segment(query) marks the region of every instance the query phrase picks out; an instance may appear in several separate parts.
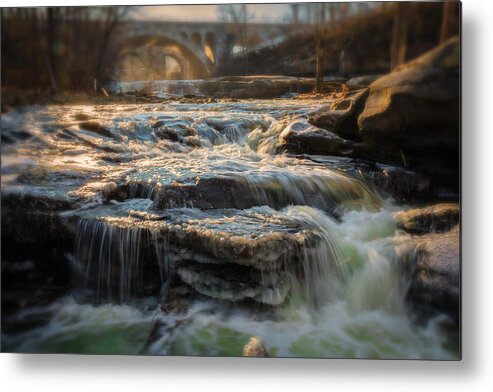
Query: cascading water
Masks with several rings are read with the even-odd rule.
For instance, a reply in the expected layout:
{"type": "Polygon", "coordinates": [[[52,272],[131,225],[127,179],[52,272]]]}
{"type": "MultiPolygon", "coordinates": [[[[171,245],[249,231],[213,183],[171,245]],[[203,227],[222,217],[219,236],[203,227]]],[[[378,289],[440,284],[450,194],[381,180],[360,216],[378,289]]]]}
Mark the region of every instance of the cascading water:
{"type": "MultiPolygon", "coordinates": [[[[146,105],[106,105],[96,109],[83,106],[49,107],[37,116],[24,117],[22,123],[35,137],[13,143],[12,151],[2,146],[2,192],[20,190],[56,210],[75,235],[72,259],[77,303],[72,296],[31,311],[49,314],[49,322],[26,333],[2,338],[12,350],[67,352],[76,347],[83,352],[89,335],[110,341],[116,330],[119,339],[107,352],[190,355],[241,355],[241,349],[251,336],[261,336],[271,353],[279,356],[410,358],[454,358],[457,354],[449,349],[438,318],[421,327],[413,323],[403,303],[408,282],[401,269],[403,259],[413,257],[414,250],[398,231],[392,215],[403,207],[381,196],[360,173],[355,164],[335,157],[330,164],[279,154],[280,135],[287,126],[321,105],[317,101],[249,101],[194,104],[172,102],[146,105]],[[82,113],[111,130],[100,134],[73,121],[74,115],[82,113]],[[156,299],[168,301],[167,289],[196,294],[176,301],[184,306],[157,306],[156,299]],[[14,153],[30,161],[28,166],[7,158],[14,153]],[[182,279],[177,289],[170,283],[182,279]],[[152,327],[153,338],[145,341],[152,327]],[[95,328],[108,333],[95,334],[95,328]]],[[[2,136],[14,126],[13,116],[2,116],[2,136]]],[[[172,84],[154,87],[168,93],[172,84]]]]}
{"type": "Polygon", "coordinates": [[[84,220],[79,223],[79,228],[77,236],[76,257],[79,269],[76,273],[80,276],[80,287],[90,289],[96,302],[106,300],[126,303],[131,298],[135,297],[137,292],[142,290],[143,283],[142,272],[143,245],[145,233],[139,228],[120,228],[109,225],[105,222],[84,220]]]}

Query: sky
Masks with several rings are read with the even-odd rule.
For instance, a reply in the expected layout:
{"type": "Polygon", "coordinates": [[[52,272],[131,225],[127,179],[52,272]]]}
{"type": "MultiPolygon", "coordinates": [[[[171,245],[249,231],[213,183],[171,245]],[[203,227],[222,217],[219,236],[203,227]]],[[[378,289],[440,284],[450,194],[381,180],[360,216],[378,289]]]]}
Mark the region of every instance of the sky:
{"type": "MultiPolygon", "coordinates": [[[[220,21],[218,9],[218,5],[164,5],[162,6],[152,6],[138,7],[140,8],[134,16],[139,19],[151,19],[195,21],[220,21]]],[[[252,21],[284,21],[289,13],[289,4],[248,4],[248,13],[253,16],[252,21]]]]}

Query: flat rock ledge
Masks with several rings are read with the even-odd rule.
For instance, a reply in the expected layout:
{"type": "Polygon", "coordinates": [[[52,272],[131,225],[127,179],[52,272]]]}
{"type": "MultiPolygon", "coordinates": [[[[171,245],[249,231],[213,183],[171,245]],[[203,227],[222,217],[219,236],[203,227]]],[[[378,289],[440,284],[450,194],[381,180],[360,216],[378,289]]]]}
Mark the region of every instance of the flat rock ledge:
{"type": "MultiPolygon", "coordinates": [[[[98,236],[103,233],[114,242],[122,238],[134,238],[137,247],[143,248],[132,250],[137,255],[142,254],[141,260],[145,260],[142,269],[149,270],[150,264],[162,262],[160,255],[165,254],[169,269],[175,272],[179,279],[199,293],[215,299],[236,302],[246,300],[277,307],[286,301],[291,288],[289,269],[301,262],[300,255],[318,247],[322,236],[316,228],[289,218],[278,211],[263,207],[241,210],[227,209],[223,210],[173,209],[163,211],[139,210],[151,205],[152,201],[144,200],[99,207],[91,210],[80,211],[77,216],[67,217],[77,228],[84,227],[85,233],[98,236]],[[155,260],[148,256],[154,252],[155,260]]],[[[95,239],[89,237],[84,240],[91,244],[95,239]]],[[[116,244],[109,246],[116,248],[116,244]]]]}

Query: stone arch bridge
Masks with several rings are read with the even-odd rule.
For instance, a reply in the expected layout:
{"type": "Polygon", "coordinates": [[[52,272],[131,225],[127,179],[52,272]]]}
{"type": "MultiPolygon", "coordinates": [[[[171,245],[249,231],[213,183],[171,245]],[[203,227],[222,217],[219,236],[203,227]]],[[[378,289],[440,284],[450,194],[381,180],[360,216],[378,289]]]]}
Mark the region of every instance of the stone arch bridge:
{"type": "Polygon", "coordinates": [[[223,22],[192,22],[170,21],[129,21],[119,24],[113,36],[118,58],[116,63],[115,78],[121,81],[129,81],[147,79],[200,79],[213,76],[216,69],[238,54],[246,47],[245,43],[247,38],[249,47],[267,45],[271,42],[279,43],[282,38],[295,33],[297,28],[290,24],[274,23],[258,23],[238,24],[223,22]]]}

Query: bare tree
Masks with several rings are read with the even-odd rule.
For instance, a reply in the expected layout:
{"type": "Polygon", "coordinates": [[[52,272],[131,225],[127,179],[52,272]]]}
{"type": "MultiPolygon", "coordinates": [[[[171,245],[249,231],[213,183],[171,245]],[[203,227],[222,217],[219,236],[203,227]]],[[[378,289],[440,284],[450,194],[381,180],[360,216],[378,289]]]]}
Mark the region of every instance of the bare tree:
{"type": "Polygon", "coordinates": [[[246,4],[226,4],[218,6],[219,17],[222,21],[231,23],[235,25],[235,29],[236,41],[239,45],[242,53],[246,61],[246,68],[248,74],[248,59],[249,39],[248,22],[253,18],[253,14],[249,13],[248,9],[246,4]]]}
{"type": "Polygon", "coordinates": [[[58,83],[57,78],[59,66],[58,62],[58,58],[60,45],[58,41],[58,30],[60,22],[61,8],[57,7],[48,7],[46,10],[47,17],[46,18],[47,40],[44,58],[51,85],[51,93],[58,93],[58,83]]]}
{"type": "Polygon", "coordinates": [[[443,4],[443,9],[441,26],[440,35],[440,43],[445,42],[452,34],[452,28],[451,26],[456,16],[456,14],[459,5],[457,1],[445,1],[443,4]]]}
{"type": "Polygon", "coordinates": [[[298,24],[299,22],[299,18],[300,4],[294,3],[290,3],[289,6],[290,6],[291,14],[291,22],[295,24],[298,24]]]}
{"type": "Polygon", "coordinates": [[[394,23],[392,39],[391,46],[391,70],[393,70],[403,63],[405,62],[407,45],[407,29],[408,19],[406,13],[409,9],[408,5],[404,2],[399,2],[395,4],[394,15],[394,23]]]}
{"type": "Polygon", "coordinates": [[[106,7],[101,9],[103,14],[101,30],[101,35],[99,45],[99,49],[98,54],[96,60],[96,64],[94,74],[96,80],[100,81],[103,77],[103,67],[104,59],[108,46],[111,36],[117,25],[120,21],[124,19],[128,12],[128,7],[118,7],[106,7]]]}
{"type": "Polygon", "coordinates": [[[323,91],[323,84],[324,60],[324,56],[326,28],[325,19],[326,8],[326,4],[322,3],[319,3],[317,9],[317,21],[315,27],[316,56],[316,81],[315,90],[319,93],[323,91]]]}

